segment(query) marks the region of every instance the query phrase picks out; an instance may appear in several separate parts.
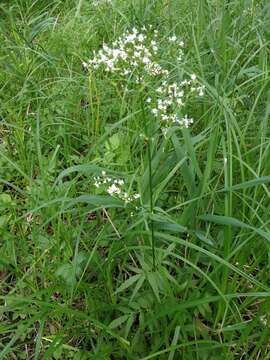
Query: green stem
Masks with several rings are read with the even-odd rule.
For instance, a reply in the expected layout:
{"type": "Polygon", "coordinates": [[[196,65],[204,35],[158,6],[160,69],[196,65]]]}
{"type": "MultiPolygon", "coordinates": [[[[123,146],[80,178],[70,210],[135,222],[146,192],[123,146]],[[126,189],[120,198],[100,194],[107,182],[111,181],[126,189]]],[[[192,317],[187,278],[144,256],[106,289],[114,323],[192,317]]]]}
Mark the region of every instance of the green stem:
{"type": "MultiPolygon", "coordinates": [[[[152,171],[152,167],[151,146],[151,138],[149,128],[147,127],[147,123],[145,113],[145,111],[143,97],[141,94],[141,103],[143,119],[145,134],[147,138],[147,151],[149,179],[150,202],[150,212],[152,216],[154,214],[153,195],[152,171]]],[[[152,217],[151,217],[150,221],[151,241],[152,254],[153,268],[154,272],[156,269],[156,265],[155,246],[154,225],[154,223],[152,217]]]]}
{"type": "MultiPolygon", "coordinates": [[[[152,216],[154,214],[153,199],[153,193],[152,174],[151,155],[151,138],[148,138],[147,144],[148,154],[148,160],[149,176],[149,180],[150,200],[150,212],[152,216]]],[[[151,235],[152,255],[153,262],[153,266],[154,272],[156,269],[155,248],[154,226],[154,225],[152,217],[150,223],[151,235]]]]}

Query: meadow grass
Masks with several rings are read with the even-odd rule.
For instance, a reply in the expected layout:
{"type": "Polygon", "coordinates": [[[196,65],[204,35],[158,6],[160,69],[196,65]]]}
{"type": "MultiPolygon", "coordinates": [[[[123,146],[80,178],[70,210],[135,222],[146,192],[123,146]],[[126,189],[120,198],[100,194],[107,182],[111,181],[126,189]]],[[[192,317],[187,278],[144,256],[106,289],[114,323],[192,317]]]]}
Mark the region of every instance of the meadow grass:
{"type": "Polygon", "coordinates": [[[142,359],[197,359],[270,359],[270,285],[269,280],[270,164],[269,117],[270,5],[267,0],[114,0],[110,1],[68,0],[5,0],[0,5],[0,308],[0,359],[142,359]],[[190,127],[172,126],[165,135],[148,107],[145,95],[158,87],[158,80],[149,78],[147,84],[134,84],[130,77],[124,90],[119,79],[97,69],[82,66],[104,43],[111,44],[126,31],[145,26],[150,34],[156,29],[160,43],[158,59],[168,71],[169,80],[177,82],[194,73],[206,92],[188,102],[188,113],[195,121],[190,127]],[[128,203],[94,183],[105,179],[123,179],[125,190],[133,200],[128,203]],[[173,36],[184,41],[183,60],[177,61],[168,39],[173,36]]]}

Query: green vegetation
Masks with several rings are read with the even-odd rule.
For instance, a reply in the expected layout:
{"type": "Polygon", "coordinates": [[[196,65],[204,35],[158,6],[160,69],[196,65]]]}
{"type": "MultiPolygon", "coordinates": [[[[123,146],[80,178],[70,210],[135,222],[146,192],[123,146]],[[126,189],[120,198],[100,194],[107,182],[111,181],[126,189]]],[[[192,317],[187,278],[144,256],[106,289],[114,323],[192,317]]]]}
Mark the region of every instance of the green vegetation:
{"type": "Polygon", "coordinates": [[[95,359],[99,360],[196,359],[270,359],[270,230],[270,143],[269,139],[270,89],[270,5],[268,0],[102,0],[98,1],[82,0],[5,0],[0,3],[0,335],[0,359],[95,359]],[[141,44],[152,51],[148,58],[141,57],[131,67],[131,49],[126,60],[121,52],[120,68],[106,71],[106,60],[86,65],[106,42],[109,48],[118,46],[117,39],[136,32],[144,34],[141,44]],[[169,95],[173,83],[183,87],[185,95],[169,95]],[[153,71],[152,59],[161,69],[153,71]],[[192,117],[194,121],[188,128],[184,126],[192,117]]]}

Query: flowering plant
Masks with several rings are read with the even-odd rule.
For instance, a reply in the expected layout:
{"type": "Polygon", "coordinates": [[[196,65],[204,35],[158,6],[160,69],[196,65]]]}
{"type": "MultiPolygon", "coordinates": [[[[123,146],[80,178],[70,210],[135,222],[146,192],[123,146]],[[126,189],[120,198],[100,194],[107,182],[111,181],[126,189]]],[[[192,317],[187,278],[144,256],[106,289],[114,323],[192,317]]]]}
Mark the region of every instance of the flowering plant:
{"type": "MultiPolygon", "coordinates": [[[[149,199],[149,219],[150,225],[153,267],[156,268],[155,253],[155,242],[153,218],[154,212],[152,169],[152,156],[151,143],[154,131],[160,129],[165,136],[171,126],[176,126],[187,129],[193,122],[193,118],[189,117],[186,112],[186,106],[191,98],[204,95],[204,88],[199,82],[195,73],[180,81],[172,81],[172,71],[165,67],[161,60],[160,42],[157,30],[153,30],[151,25],[148,30],[144,27],[139,30],[135,27],[130,31],[126,31],[110,45],[103,43],[102,47],[98,52],[94,52],[92,58],[82,64],[91,74],[104,76],[112,80],[112,84],[116,81],[124,91],[133,90],[136,96],[140,98],[142,119],[145,133],[143,137],[147,144],[149,199]]],[[[118,180],[107,177],[105,172],[95,179],[95,187],[101,188],[109,194],[122,200],[126,203],[133,202],[141,196],[137,193],[130,194],[124,190],[125,183],[123,179],[118,180]]],[[[167,39],[167,43],[171,46],[177,62],[182,62],[184,42],[173,35],[167,39]]]]}
{"type": "MultiPolygon", "coordinates": [[[[106,76],[112,76],[117,74],[118,80],[125,87],[134,84],[143,85],[146,96],[146,106],[158,121],[160,127],[165,134],[170,126],[175,125],[187,128],[193,123],[193,119],[185,113],[185,107],[190,98],[204,95],[204,87],[199,82],[195,74],[190,75],[188,78],[177,82],[171,81],[169,70],[159,63],[160,58],[159,54],[160,50],[158,32],[150,26],[149,29],[143,28],[139,30],[134,27],[131,31],[127,31],[113,42],[109,47],[105,42],[99,51],[93,53],[93,57],[87,61],[83,62],[83,66],[91,72],[95,73],[99,71],[105,72],[106,76]],[[158,85],[155,89],[148,89],[148,80],[153,80],[153,77],[158,85]]],[[[177,61],[182,61],[184,42],[176,37],[176,35],[173,35],[168,38],[168,42],[176,49],[177,61]]]]}

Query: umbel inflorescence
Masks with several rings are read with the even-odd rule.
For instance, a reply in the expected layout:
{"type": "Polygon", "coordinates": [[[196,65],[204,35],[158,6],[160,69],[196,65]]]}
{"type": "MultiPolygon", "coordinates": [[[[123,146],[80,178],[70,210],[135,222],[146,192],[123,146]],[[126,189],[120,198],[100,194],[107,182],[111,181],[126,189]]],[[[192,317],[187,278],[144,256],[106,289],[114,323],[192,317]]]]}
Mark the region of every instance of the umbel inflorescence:
{"type": "Polygon", "coordinates": [[[100,189],[105,191],[110,195],[124,201],[126,204],[134,201],[140,198],[140,194],[136,193],[127,192],[125,189],[126,184],[124,180],[122,179],[113,179],[112,177],[108,176],[107,175],[105,171],[101,171],[101,176],[94,177],[94,184],[96,188],[100,189]]]}
{"type": "MultiPolygon", "coordinates": [[[[162,53],[159,43],[158,31],[150,26],[148,30],[144,27],[141,29],[134,28],[130,31],[127,31],[110,45],[103,43],[102,47],[98,52],[94,52],[93,57],[87,61],[83,63],[84,67],[95,74],[101,71],[110,76],[117,74],[118,81],[126,81],[129,87],[133,84],[143,84],[154,78],[154,80],[151,84],[151,89],[146,97],[146,105],[154,117],[159,121],[159,125],[162,130],[166,130],[173,125],[187,128],[193,123],[193,119],[186,114],[185,109],[188,101],[193,97],[200,97],[204,95],[204,87],[199,83],[195,74],[193,74],[182,80],[177,82],[171,80],[169,70],[159,63],[161,59],[162,53]],[[153,84],[158,84],[157,86],[153,88],[153,84]]],[[[173,48],[177,63],[181,62],[184,55],[184,42],[175,35],[168,37],[167,42],[173,48]]]]}
{"type": "Polygon", "coordinates": [[[157,32],[153,31],[153,38],[151,39],[147,34],[146,28],[142,28],[139,32],[135,27],[129,32],[127,31],[121,36],[113,42],[111,47],[104,43],[101,49],[96,53],[95,51],[93,58],[83,63],[84,67],[95,69],[101,68],[108,73],[116,73],[125,77],[132,75],[136,82],[141,82],[146,74],[154,76],[157,75],[168,75],[168,71],[160,66],[154,59],[158,49],[158,45],[156,40],[157,36],[157,32]]]}
{"type": "Polygon", "coordinates": [[[204,96],[204,87],[198,84],[196,75],[192,74],[189,80],[186,79],[178,83],[172,83],[165,79],[162,83],[156,90],[155,99],[148,97],[147,102],[151,107],[151,111],[153,115],[161,120],[162,125],[166,128],[171,124],[175,124],[187,128],[193,123],[193,119],[189,118],[187,114],[183,116],[180,115],[181,111],[184,107],[189,97],[196,95],[197,96],[204,96]]]}

